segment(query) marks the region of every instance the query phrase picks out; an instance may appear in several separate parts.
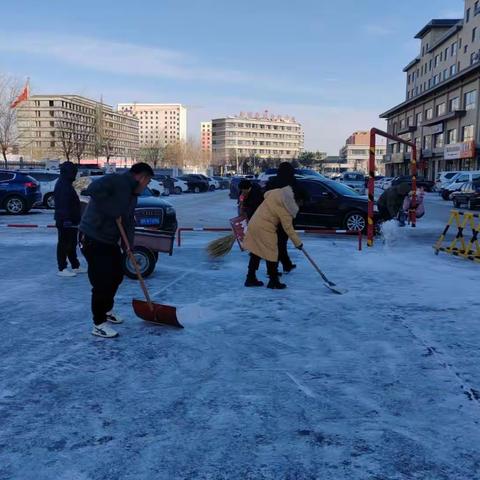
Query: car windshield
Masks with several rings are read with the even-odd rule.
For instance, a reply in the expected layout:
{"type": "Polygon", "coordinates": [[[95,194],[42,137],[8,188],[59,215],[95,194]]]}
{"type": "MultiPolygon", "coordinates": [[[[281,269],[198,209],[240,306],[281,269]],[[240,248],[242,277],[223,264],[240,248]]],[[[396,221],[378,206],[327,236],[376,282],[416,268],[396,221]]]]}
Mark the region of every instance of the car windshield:
{"type": "Polygon", "coordinates": [[[147,186],[139,196],[142,197],[149,197],[154,196],[151,190],[150,190],[147,186]]]}
{"type": "Polygon", "coordinates": [[[337,182],[333,181],[329,181],[325,183],[327,184],[326,185],[337,193],[341,195],[348,196],[354,196],[358,197],[362,196],[361,194],[344,184],[337,182]]]}
{"type": "Polygon", "coordinates": [[[360,174],[356,174],[352,173],[350,174],[344,174],[343,179],[343,180],[348,181],[364,181],[364,176],[360,174]]]}
{"type": "Polygon", "coordinates": [[[297,168],[296,173],[303,175],[320,177],[326,178],[324,176],[313,170],[309,169],[298,169],[297,168]]]}

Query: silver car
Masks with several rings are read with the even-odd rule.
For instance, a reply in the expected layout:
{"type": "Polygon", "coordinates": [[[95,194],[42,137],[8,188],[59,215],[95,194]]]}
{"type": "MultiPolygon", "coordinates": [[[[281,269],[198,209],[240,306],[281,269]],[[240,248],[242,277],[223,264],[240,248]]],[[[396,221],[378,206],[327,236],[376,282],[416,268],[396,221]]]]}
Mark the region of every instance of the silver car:
{"type": "Polygon", "coordinates": [[[366,191],[365,182],[365,178],[364,174],[357,172],[343,172],[338,182],[343,183],[362,195],[365,195],[365,189],[366,191]]]}

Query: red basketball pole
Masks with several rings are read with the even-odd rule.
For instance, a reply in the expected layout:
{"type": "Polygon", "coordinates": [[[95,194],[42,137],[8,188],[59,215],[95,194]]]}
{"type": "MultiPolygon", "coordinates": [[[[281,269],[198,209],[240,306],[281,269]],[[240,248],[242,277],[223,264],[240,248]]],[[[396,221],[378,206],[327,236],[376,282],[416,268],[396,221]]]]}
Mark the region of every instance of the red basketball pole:
{"type": "MultiPolygon", "coordinates": [[[[412,183],[412,188],[413,192],[412,199],[414,206],[416,206],[416,191],[417,183],[416,179],[417,173],[417,149],[415,143],[407,141],[399,137],[380,130],[373,127],[370,131],[369,167],[368,196],[368,213],[367,236],[367,246],[372,247],[374,240],[374,192],[375,170],[375,159],[376,137],[377,135],[411,147],[412,149],[411,167],[412,183]]],[[[416,227],[416,213],[412,211],[412,226],[416,227]]]]}

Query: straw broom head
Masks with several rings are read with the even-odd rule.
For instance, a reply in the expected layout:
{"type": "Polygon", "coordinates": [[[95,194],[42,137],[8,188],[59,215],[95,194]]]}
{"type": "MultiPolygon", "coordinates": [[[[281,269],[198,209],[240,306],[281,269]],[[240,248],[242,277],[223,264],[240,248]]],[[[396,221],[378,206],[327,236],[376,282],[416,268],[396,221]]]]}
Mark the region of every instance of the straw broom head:
{"type": "Polygon", "coordinates": [[[224,256],[230,252],[235,242],[235,237],[233,234],[229,234],[229,235],[222,237],[211,242],[207,245],[207,249],[208,255],[212,258],[218,258],[224,256]]]}

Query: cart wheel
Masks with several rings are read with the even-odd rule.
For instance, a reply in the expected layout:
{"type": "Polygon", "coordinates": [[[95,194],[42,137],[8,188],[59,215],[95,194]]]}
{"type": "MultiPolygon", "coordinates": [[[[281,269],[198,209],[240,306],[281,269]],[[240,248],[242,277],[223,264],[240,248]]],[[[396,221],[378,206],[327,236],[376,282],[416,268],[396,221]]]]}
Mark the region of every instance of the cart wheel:
{"type": "MultiPolygon", "coordinates": [[[[148,277],[154,271],[156,263],[154,252],[144,247],[134,247],[133,252],[141,273],[144,278],[148,277]]],[[[125,256],[124,261],[124,269],[125,273],[129,278],[133,279],[137,278],[136,272],[134,267],[128,256],[125,256]]]]}

